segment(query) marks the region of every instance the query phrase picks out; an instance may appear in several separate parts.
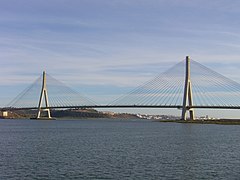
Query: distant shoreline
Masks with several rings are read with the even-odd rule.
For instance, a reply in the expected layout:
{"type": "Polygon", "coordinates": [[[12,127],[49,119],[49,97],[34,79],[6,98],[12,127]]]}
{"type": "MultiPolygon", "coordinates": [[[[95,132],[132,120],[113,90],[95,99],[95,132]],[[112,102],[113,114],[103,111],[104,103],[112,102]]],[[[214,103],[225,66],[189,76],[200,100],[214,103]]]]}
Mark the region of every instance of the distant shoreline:
{"type": "MultiPolygon", "coordinates": [[[[60,117],[52,119],[38,119],[41,120],[62,120],[106,120],[113,119],[118,120],[116,119],[123,120],[129,120],[136,119],[148,121],[154,122],[171,123],[175,123],[192,124],[209,124],[226,125],[240,125],[240,119],[227,119],[209,120],[185,120],[187,121],[181,120],[152,120],[137,118],[133,116],[129,116],[125,117],[60,117]]],[[[31,119],[29,118],[0,118],[1,119],[8,119],[12,120],[16,119],[21,120],[21,119],[25,120],[26,119],[31,119]]]]}
{"type": "Polygon", "coordinates": [[[219,119],[217,120],[184,120],[186,121],[182,120],[159,120],[156,122],[166,122],[181,123],[196,124],[212,124],[227,125],[240,125],[240,119],[219,119]]]}

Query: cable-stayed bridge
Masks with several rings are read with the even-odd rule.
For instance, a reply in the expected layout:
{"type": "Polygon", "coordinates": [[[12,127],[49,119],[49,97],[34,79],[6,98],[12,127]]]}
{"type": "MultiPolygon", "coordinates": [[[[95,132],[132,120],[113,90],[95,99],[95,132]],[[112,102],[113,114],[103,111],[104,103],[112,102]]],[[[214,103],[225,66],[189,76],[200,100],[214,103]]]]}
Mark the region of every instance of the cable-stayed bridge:
{"type": "Polygon", "coordinates": [[[187,112],[189,112],[189,118],[194,120],[194,110],[199,108],[218,109],[240,109],[240,84],[216,72],[197,62],[191,59],[187,56],[186,59],[178,63],[168,70],[142,85],[133,90],[129,93],[105,105],[99,104],[73,90],[64,84],[44,72],[39,78],[16,97],[5,107],[1,110],[19,110],[36,109],[39,111],[35,118],[41,118],[41,111],[47,111],[48,118],[51,119],[51,109],[70,108],[175,108],[183,110],[181,116],[183,120],[187,120],[187,112]]]}

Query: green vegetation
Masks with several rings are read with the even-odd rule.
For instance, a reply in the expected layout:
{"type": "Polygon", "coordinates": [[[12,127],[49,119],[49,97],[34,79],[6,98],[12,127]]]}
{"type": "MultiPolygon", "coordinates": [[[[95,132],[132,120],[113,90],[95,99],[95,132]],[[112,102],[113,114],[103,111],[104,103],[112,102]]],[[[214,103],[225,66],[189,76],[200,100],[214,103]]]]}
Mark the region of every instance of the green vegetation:
{"type": "MultiPolygon", "coordinates": [[[[138,118],[137,115],[125,113],[120,113],[106,112],[102,112],[92,109],[66,109],[64,110],[51,110],[51,115],[53,118],[60,119],[79,119],[98,118],[98,119],[105,118],[109,118],[114,119],[118,118],[125,119],[134,119],[138,118]]],[[[38,110],[16,110],[16,111],[8,112],[9,116],[5,118],[9,119],[31,119],[36,117],[37,111],[38,110]]],[[[42,112],[43,117],[42,118],[43,120],[46,115],[46,112],[42,112]]]]}

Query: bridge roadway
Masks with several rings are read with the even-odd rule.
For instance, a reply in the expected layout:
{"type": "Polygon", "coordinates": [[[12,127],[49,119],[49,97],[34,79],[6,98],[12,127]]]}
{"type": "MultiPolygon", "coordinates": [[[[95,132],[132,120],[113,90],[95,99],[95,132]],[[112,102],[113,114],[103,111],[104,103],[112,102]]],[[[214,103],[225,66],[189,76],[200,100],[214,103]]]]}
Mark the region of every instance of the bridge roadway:
{"type": "MultiPolygon", "coordinates": [[[[84,106],[57,106],[45,107],[41,107],[41,109],[75,109],[92,108],[154,108],[165,108],[182,109],[182,106],[178,105],[88,105],[84,106]]],[[[199,109],[240,109],[240,106],[187,106],[187,109],[192,109],[190,108],[199,109]]],[[[37,107],[28,107],[18,108],[7,107],[3,108],[0,108],[0,110],[4,111],[9,110],[7,111],[22,110],[34,110],[39,108],[37,107]]]]}

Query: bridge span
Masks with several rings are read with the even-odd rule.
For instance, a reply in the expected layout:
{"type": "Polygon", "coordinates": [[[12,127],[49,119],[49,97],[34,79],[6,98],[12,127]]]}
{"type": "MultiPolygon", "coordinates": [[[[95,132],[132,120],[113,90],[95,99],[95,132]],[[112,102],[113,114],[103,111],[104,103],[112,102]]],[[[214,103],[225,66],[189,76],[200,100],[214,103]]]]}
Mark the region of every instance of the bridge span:
{"type": "Polygon", "coordinates": [[[0,109],[2,111],[7,110],[11,111],[20,110],[37,110],[36,118],[40,120],[42,111],[47,111],[47,118],[51,119],[51,109],[72,109],[103,108],[150,108],[155,109],[162,108],[177,109],[181,110],[182,121],[188,119],[195,120],[195,109],[240,109],[240,84],[208,68],[186,56],[186,59],[159,75],[155,78],[136,88],[128,94],[121,97],[106,105],[96,103],[73,90],[44,72],[38,79],[15,98],[5,107],[0,109]],[[189,112],[189,117],[186,116],[189,112]]]}

